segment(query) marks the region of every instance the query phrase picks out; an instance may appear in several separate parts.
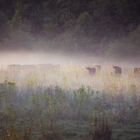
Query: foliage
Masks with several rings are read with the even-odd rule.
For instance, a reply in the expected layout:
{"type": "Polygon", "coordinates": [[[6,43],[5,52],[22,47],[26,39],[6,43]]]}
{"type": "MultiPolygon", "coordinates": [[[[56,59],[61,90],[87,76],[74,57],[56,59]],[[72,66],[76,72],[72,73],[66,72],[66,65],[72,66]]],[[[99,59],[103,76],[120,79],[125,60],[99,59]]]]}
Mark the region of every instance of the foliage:
{"type": "MultiPolygon", "coordinates": [[[[59,87],[49,87],[42,90],[38,94],[38,87],[34,88],[31,87],[29,91],[24,89],[20,94],[12,87],[9,95],[8,89],[5,88],[5,96],[1,101],[3,108],[0,109],[0,140],[4,136],[6,140],[17,140],[21,139],[30,140],[37,139],[35,140],[41,139],[45,140],[46,139],[51,140],[56,138],[61,140],[71,138],[86,138],[99,139],[103,136],[105,140],[111,139],[111,136],[117,135],[117,132],[112,131],[112,126],[121,128],[118,125],[125,126],[130,123],[136,123],[139,119],[140,112],[139,108],[140,102],[139,96],[136,92],[134,96],[128,96],[128,94],[122,93],[113,95],[99,92],[97,93],[88,87],[83,86],[77,90],[67,89],[63,89],[59,87]]],[[[13,84],[9,86],[14,86],[13,84]]]]}

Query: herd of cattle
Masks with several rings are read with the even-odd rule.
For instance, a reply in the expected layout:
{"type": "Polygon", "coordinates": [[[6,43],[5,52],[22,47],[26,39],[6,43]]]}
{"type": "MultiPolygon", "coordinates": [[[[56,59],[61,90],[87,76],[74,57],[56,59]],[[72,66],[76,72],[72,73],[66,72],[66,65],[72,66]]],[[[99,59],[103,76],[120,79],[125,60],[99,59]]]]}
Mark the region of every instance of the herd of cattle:
{"type": "MultiPolygon", "coordinates": [[[[62,69],[64,68],[59,65],[45,64],[43,65],[10,65],[6,68],[10,71],[18,71],[22,70],[27,71],[31,71],[40,69],[42,71],[40,72],[45,71],[51,70],[56,70],[56,71],[61,69],[62,67],[62,69]]],[[[109,72],[110,70],[111,72],[112,73],[118,75],[119,75],[123,74],[125,70],[124,69],[126,68],[115,65],[113,65],[109,66],[109,69],[102,65],[97,64],[97,65],[85,67],[84,68],[90,75],[94,75],[101,72],[106,71],[107,68],[109,72]]],[[[130,68],[132,73],[137,74],[139,74],[140,76],[140,67],[134,67],[132,68],[132,67],[130,68]]],[[[69,70],[69,67],[68,68],[69,70]]]]}
{"type": "MultiPolygon", "coordinates": [[[[86,67],[86,68],[90,75],[95,75],[96,73],[101,71],[102,70],[102,66],[100,65],[96,65],[92,67],[86,67]]],[[[121,75],[123,72],[123,68],[119,66],[113,65],[112,66],[112,71],[113,69],[112,73],[119,75],[121,75]]],[[[133,70],[132,70],[134,74],[140,74],[140,68],[138,67],[134,67],[133,70]]]]}
{"type": "MultiPolygon", "coordinates": [[[[140,67],[134,67],[126,65],[122,66],[118,65],[102,65],[96,64],[98,65],[92,64],[94,65],[77,65],[45,65],[39,65],[22,66],[18,65],[18,66],[15,65],[9,66],[4,70],[0,70],[0,82],[2,82],[6,80],[16,83],[17,87],[24,88],[27,86],[36,88],[42,86],[40,87],[58,86],[64,88],[68,88],[75,89],[79,88],[84,85],[84,87],[90,87],[95,90],[102,91],[104,90],[109,92],[124,91],[128,91],[131,89],[135,89],[140,92],[140,67]]],[[[9,83],[7,84],[11,85],[14,83],[9,83]]]]}

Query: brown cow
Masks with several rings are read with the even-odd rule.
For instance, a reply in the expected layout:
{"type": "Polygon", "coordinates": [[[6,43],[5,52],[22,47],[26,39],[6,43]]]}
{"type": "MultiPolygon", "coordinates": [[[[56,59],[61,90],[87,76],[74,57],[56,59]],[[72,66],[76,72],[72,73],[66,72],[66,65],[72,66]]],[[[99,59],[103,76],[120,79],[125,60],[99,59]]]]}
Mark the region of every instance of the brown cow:
{"type": "Polygon", "coordinates": [[[113,67],[115,74],[121,74],[122,72],[122,68],[118,66],[114,66],[113,64],[113,67]]]}
{"type": "Polygon", "coordinates": [[[96,74],[96,68],[94,67],[86,67],[87,71],[88,69],[89,74],[93,75],[96,74]]]}
{"type": "Polygon", "coordinates": [[[97,71],[101,71],[101,65],[95,65],[95,67],[97,71]]]}
{"type": "Polygon", "coordinates": [[[140,68],[134,68],[134,74],[140,74],[140,68]]]}

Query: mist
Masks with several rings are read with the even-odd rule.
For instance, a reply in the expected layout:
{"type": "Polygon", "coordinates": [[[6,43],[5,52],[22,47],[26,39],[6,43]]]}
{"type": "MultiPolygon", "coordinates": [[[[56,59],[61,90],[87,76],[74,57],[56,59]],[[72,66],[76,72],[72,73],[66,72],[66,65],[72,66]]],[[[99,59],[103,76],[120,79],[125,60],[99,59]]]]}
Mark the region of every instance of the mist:
{"type": "Polygon", "coordinates": [[[140,0],[0,0],[0,140],[136,140],[140,140],[140,0]]]}
{"type": "Polygon", "coordinates": [[[32,0],[28,1],[25,0],[21,1],[13,1],[11,2],[7,0],[6,1],[2,0],[0,8],[0,19],[1,17],[0,28],[1,31],[0,36],[0,45],[1,63],[24,63],[28,64],[35,63],[86,63],[116,63],[138,64],[140,59],[140,43],[139,38],[140,34],[139,5],[139,0],[134,1],[136,2],[128,1],[123,1],[119,0],[110,2],[109,0],[105,1],[96,1],[89,0],[85,2],[80,0],[76,2],[62,0],[58,1],[49,2],[42,1],[39,3],[38,1],[34,2],[32,0]]]}

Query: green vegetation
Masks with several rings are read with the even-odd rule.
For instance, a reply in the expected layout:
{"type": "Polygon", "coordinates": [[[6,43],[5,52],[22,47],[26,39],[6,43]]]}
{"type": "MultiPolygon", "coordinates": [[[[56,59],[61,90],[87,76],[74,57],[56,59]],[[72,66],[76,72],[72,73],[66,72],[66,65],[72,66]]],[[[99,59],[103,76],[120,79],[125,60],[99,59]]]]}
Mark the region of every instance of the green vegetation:
{"type": "Polygon", "coordinates": [[[82,87],[77,90],[65,89],[65,90],[59,87],[49,87],[42,90],[38,90],[43,87],[36,87],[36,93],[33,88],[19,90],[15,83],[10,82],[6,82],[0,85],[0,104],[1,102],[0,111],[0,140],[18,140],[22,139],[27,140],[53,140],[57,139],[62,140],[89,140],[87,139],[98,140],[138,140],[140,137],[139,133],[140,131],[139,126],[140,108],[140,99],[138,94],[133,95],[129,96],[126,93],[114,94],[101,93],[93,90],[87,87],[82,87]]]}

